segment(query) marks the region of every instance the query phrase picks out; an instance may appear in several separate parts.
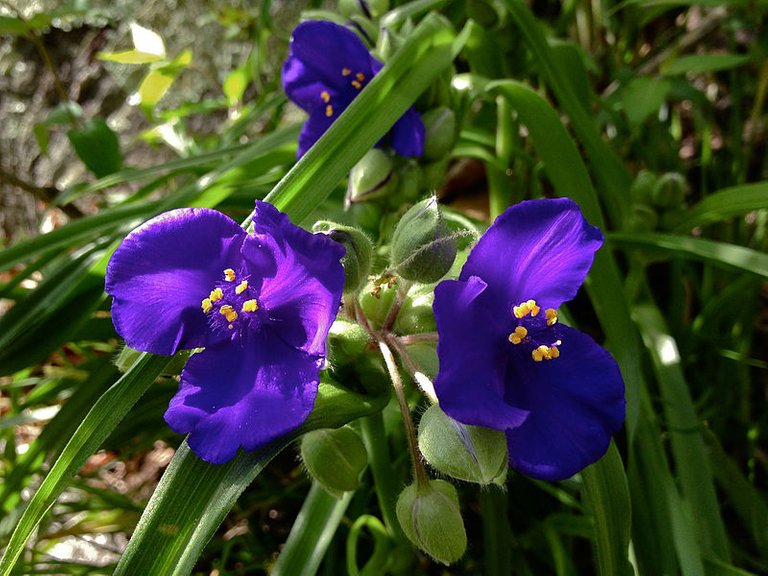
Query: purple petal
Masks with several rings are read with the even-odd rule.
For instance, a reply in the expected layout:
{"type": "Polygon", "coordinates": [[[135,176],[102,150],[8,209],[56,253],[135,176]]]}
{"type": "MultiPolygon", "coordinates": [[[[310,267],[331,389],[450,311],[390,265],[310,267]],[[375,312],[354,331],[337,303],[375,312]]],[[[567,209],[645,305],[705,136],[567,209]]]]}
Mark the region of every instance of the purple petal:
{"type": "Polygon", "coordinates": [[[531,477],[547,480],[561,480],[569,477],[598,460],[606,451],[612,435],[622,427],[625,415],[624,384],[616,362],[608,352],[598,345],[587,335],[566,326],[562,326],[562,343],[559,347],[560,357],[552,361],[536,362],[521,359],[511,364],[506,384],[506,402],[529,411],[530,415],[521,426],[507,432],[510,466],[531,477]]]}
{"type": "Polygon", "coordinates": [[[362,40],[353,32],[345,27],[328,21],[306,21],[301,23],[294,29],[289,49],[289,55],[283,70],[283,84],[289,98],[293,99],[293,93],[308,84],[320,83],[327,87],[336,88],[340,92],[349,90],[349,82],[342,73],[343,68],[351,69],[352,74],[363,73],[368,81],[372,76],[372,57],[362,40]],[[295,64],[293,60],[300,62],[300,67],[295,64]]]}
{"type": "Polygon", "coordinates": [[[182,373],[180,389],[171,401],[164,420],[178,433],[189,433],[188,443],[191,449],[205,461],[215,464],[223,463],[232,459],[240,447],[248,451],[256,450],[300,426],[312,410],[318,387],[320,359],[292,348],[267,330],[243,342],[229,343],[209,348],[191,357],[182,373]]]}
{"type": "Polygon", "coordinates": [[[564,302],[572,299],[583,282],[592,263],[595,251],[602,245],[603,236],[599,229],[588,224],[576,203],[567,198],[524,201],[509,208],[496,219],[472,250],[461,272],[460,280],[475,275],[487,281],[493,300],[511,306],[530,299],[536,300],[542,308],[556,308],[564,302]]]}
{"type": "Polygon", "coordinates": [[[319,77],[317,73],[293,56],[289,56],[282,66],[282,79],[285,92],[292,101],[307,112],[326,106],[320,95],[323,91],[327,91],[332,97],[336,96],[334,89],[325,83],[324,79],[319,77]]]}
{"type": "Polygon", "coordinates": [[[525,421],[527,414],[526,410],[511,405],[505,401],[504,376],[509,361],[505,352],[508,334],[493,316],[493,311],[483,306],[481,296],[488,286],[477,277],[470,277],[466,282],[450,280],[443,281],[436,287],[433,307],[439,335],[437,350],[440,366],[434,385],[441,407],[445,413],[461,423],[483,426],[500,430],[515,428],[525,421]]]}
{"type": "Polygon", "coordinates": [[[300,159],[319,139],[331,125],[341,111],[340,110],[332,116],[328,117],[323,113],[314,114],[310,115],[302,128],[299,137],[297,151],[297,159],[300,159]]]}
{"type": "Polygon", "coordinates": [[[310,354],[324,355],[326,337],[340,305],[345,273],[340,261],[345,252],[343,247],[322,234],[314,235],[291,223],[289,218],[268,203],[257,201],[255,215],[253,219],[254,233],[249,235],[243,245],[242,253],[253,275],[263,277],[259,305],[265,310],[277,335],[287,343],[310,354]],[[266,269],[260,264],[266,253],[270,254],[274,262],[274,268],[266,269]]]}
{"type": "Polygon", "coordinates": [[[131,232],[113,254],[106,271],[105,291],[113,297],[112,320],[118,333],[130,347],[155,354],[170,355],[181,349],[190,349],[209,345],[216,341],[209,329],[201,304],[214,286],[215,282],[222,279],[224,269],[235,266],[242,261],[239,253],[245,234],[238,224],[223,214],[214,210],[198,208],[173,210],[150,220],[131,232]]]}
{"type": "Polygon", "coordinates": [[[414,108],[410,108],[393,126],[390,133],[392,148],[399,154],[404,157],[420,157],[423,153],[425,138],[425,128],[420,115],[414,108]]]}

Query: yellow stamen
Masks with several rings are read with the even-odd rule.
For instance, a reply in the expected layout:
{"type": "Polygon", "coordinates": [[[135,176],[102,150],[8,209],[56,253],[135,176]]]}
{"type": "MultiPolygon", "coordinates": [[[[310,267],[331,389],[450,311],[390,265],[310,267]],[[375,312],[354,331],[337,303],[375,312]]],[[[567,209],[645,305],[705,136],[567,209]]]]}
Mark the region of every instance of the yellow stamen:
{"type": "Polygon", "coordinates": [[[531,316],[535,316],[539,313],[540,309],[535,300],[529,300],[513,308],[513,312],[516,318],[520,319],[524,317],[530,313],[531,316]]]}
{"type": "Polygon", "coordinates": [[[560,356],[559,349],[555,346],[550,347],[542,345],[532,351],[531,354],[532,357],[535,362],[540,362],[544,360],[552,360],[557,358],[560,356]]]}
{"type": "Polygon", "coordinates": [[[345,68],[342,69],[342,75],[344,76],[349,76],[347,75],[351,74],[351,69],[345,67],[345,68]]]}
{"type": "Polygon", "coordinates": [[[216,302],[222,299],[223,297],[223,293],[221,289],[222,288],[216,288],[210,293],[209,298],[211,302],[216,302]]]}
{"type": "Polygon", "coordinates": [[[365,76],[363,73],[359,72],[356,75],[357,80],[360,82],[364,81],[365,80],[365,76]]]}
{"type": "Polygon", "coordinates": [[[208,313],[214,307],[210,298],[207,298],[202,301],[202,306],[204,313],[208,313]]]}
{"type": "Polygon", "coordinates": [[[353,86],[354,87],[359,90],[362,88],[362,83],[356,80],[354,80],[350,82],[353,86]]]}
{"type": "Polygon", "coordinates": [[[528,335],[528,331],[524,326],[519,326],[515,328],[514,332],[510,334],[508,338],[510,342],[516,345],[521,343],[524,338],[528,335]]]}
{"type": "Polygon", "coordinates": [[[245,291],[248,287],[248,280],[244,280],[236,287],[235,291],[238,295],[245,291]]]}
{"type": "Polygon", "coordinates": [[[333,114],[333,109],[332,105],[328,104],[326,107],[326,115],[327,117],[331,117],[333,114]]]}
{"type": "Polygon", "coordinates": [[[545,310],[546,322],[548,326],[552,326],[558,322],[558,318],[556,310],[550,308],[545,310]]]}
{"type": "Polygon", "coordinates": [[[320,97],[321,95],[321,99],[326,103],[328,103],[330,100],[330,96],[329,92],[325,91],[322,91],[320,97]]]}
{"type": "Polygon", "coordinates": [[[251,299],[244,302],[242,307],[242,311],[247,312],[253,312],[257,311],[259,307],[258,306],[257,302],[255,299],[251,299]]]}
{"type": "Polygon", "coordinates": [[[224,270],[225,280],[229,282],[230,282],[234,281],[235,277],[235,273],[233,269],[229,268],[224,270]]]}
{"type": "Polygon", "coordinates": [[[219,309],[220,314],[224,315],[228,322],[232,322],[238,318],[237,312],[233,310],[232,306],[228,305],[224,305],[219,309]]]}

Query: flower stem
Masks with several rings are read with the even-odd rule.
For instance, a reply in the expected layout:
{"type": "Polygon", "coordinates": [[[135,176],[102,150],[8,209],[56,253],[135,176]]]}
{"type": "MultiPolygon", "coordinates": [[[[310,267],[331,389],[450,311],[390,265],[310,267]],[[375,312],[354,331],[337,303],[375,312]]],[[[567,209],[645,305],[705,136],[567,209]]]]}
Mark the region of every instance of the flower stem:
{"type": "Polygon", "coordinates": [[[437,404],[438,400],[431,380],[421,369],[411,356],[403,342],[402,337],[390,337],[387,341],[392,345],[404,366],[422,391],[432,404],[437,404]]]}
{"type": "Polygon", "coordinates": [[[401,412],[413,468],[414,476],[417,486],[422,487],[428,485],[428,478],[420,457],[416,436],[416,432],[406,398],[403,383],[394,357],[387,343],[379,340],[378,344],[386,365],[395,393],[401,412]]]}
{"type": "Polygon", "coordinates": [[[360,419],[360,429],[365,446],[369,456],[369,464],[376,489],[376,493],[383,520],[390,534],[404,541],[404,535],[396,516],[396,505],[400,484],[396,475],[392,474],[392,465],[381,411],[360,419]]]}
{"type": "Polygon", "coordinates": [[[396,320],[399,312],[405,300],[410,284],[407,280],[400,278],[397,287],[395,298],[389,310],[386,318],[383,323],[381,330],[385,333],[390,331],[396,320]]]}

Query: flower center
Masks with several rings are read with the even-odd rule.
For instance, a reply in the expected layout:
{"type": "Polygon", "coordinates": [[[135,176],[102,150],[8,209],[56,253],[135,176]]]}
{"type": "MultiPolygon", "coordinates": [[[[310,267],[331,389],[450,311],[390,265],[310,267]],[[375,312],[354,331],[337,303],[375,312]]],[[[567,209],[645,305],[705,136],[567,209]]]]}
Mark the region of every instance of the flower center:
{"type": "Polygon", "coordinates": [[[559,347],[562,343],[556,336],[556,331],[553,327],[558,323],[557,312],[553,309],[546,309],[543,316],[538,315],[541,310],[535,300],[528,300],[513,307],[513,314],[517,325],[508,337],[509,342],[530,353],[532,359],[536,362],[557,359],[560,355],[559,347]]]}
{"type": "Polygon", "coordinates": [[[207,298],[202,299],[201,304],[203,311],[209,318],[209,322],[213,331],[239,333],[249,326],[259,308],[253,289],[249,285],[247,277],[238,280],[236,273],[233,269],[229,268],[223,271],[224,279],[218,282],[207,298]]]}
{"type": "MultiPolygon", "coordinates": [[[[349,78],[350,85],[359,91],[365,86],[366,80],[365,74],[361,72],[353,73],[352,69],[344,67],[341,72],[342,77],[346,79],[349,78]]],[[[325,105],[325,116],[331,118],[335,112],[334,107],[331,101],[332,99],[330,92],[323,90],[320,94],[320,98],[325,105]]]]}

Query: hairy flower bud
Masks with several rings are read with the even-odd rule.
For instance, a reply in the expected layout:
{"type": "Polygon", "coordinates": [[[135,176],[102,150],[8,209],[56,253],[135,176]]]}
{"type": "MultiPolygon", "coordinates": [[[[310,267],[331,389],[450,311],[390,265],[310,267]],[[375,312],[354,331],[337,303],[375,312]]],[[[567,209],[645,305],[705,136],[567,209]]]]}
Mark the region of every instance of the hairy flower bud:
{"type": "Polygon", "coordinates": [[[683,175],[675,172],[669,172],[661,175],[656,182],[652,191],[652,200],[654,205],[660,208],[668,210],[678,209],[682,207],[687,188],[687,183],[683,175]]]}
{"type": "Polygon", "coordinates": [[[401,219],[393,235],[390,263],[396,273],[406,279],[424,283],[435,282],[448,272],[456,256],[456,242],[447,223],[442,219],[435,196],[423,200],[412,207],[401,219]]]}
{"type": "Polygon", "coordinates": [[[310,475],[318,481],[326,491],[339,497],[345,492],[356,490],[360,483],[359,478],[367,465],[367,453],[362,441],[357,433],[349,427],[343,427],[338,429],[321,429],[308,432],[302,437],[301,446],[301,457],[310,475]]]}
{"type": "Polygon", "coordinates": [[[373,148],[350,171],[347,195],[347,203],[361,202],[383,196],[395,187],[397,178],[393,170],[393,162],[389,155],[377,148],[373,148]]]}
{"type": "Polygon", "coordinates": [[[446,106],[442,106],[428,111],[421,116],[425,126],[425,144],[423,157],[427,160],[432,161],[440,159],[447,155],[454,145],[456,133],[456,120],[454,111],[446,106]]]}
{"type": "Polygon", "coordinates": [[[652,200],[652,191],[659,177],[647,170],[640,170],[635,177],[630,188],[630,193],[632,201],[637,204],[651,204],[652,200]]]}
{"type": "Polygon", "coordinates": [[[329,332],[330,356],[332,362],[336,365],[348,364],[355,361],[368,349],[369,337],[365,329],[358,324],[338,318],[333,324],[329,332]]]}
{"type": "Polygon", "coordinates": [[[503,432],[482,427],[466,425],[453,420],[442,411],[438,405],[432,405],[421,417],[418,436],[419,449],[429,464],[439,471],[454,478],[484,485],[493,484],[503,485],[507,474],[508,460],[506,436],[503,432]]]}
{"type": "Polygon", "coordinates": [[[346,251],[345,255],[341,260],[345,274],[344,294],[355,293],[367,278],[370,271],[373,246],[367,235],[354,227],[343,225],[328,221],[319,221],[313,227],[313,231],[327,234],[331,239],[345,247],[346,251]]]}
{"type": "Polygon", "coordinates": [[[447,565],[457,561],[466,551],[467,540],[456,491],[450,483],[442,480],[431,480],[425,485],[410,484],[400,495],[396,507],[396,514],[404,533],[413,544],[437,561],[447,565]]]}

